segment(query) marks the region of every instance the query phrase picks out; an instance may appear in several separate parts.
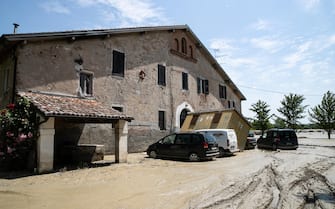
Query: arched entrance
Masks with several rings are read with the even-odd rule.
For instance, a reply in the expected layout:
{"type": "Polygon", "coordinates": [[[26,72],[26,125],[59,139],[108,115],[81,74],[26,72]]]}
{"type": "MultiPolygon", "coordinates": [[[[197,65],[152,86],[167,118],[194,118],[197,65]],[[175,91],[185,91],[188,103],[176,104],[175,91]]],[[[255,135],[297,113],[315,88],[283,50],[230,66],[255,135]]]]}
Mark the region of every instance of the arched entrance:
{"type": "Polygon", "coordinates": [[[180,117],[180,127],[178,128],[181,128],[186,118],[188,112],[191,112],[187,109],[183,109],[181,112],[180,117]]]}
{"type": "Polygon", "coordinates": [[[174,126],[174,131],[179,131],[185,119],[188,112],[194,112],[194,110],[192,106],[188,103],[187,102],[183,102],[183,103],[178,106],[177,106],[175,114],[175,121],[176,119],[174,126]]]}

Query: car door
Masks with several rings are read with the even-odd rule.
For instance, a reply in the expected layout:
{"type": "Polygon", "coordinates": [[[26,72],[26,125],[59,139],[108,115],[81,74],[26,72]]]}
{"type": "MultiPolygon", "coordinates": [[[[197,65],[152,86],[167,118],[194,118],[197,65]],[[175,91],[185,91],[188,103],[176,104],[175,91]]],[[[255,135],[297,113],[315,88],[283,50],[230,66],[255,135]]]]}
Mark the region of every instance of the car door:
{"type": "Polygon", "coordinates": [[[191,135],[189,134],[177,134],[175,140],[175,142],[171,149],[175,156],[181,158],[187,158],[189,153],[189,147],[190,139],[191,135]]]}
{"type": "Polygon", "coordinates": [[[176,136],[176,134],[172,134],[170,135],[169,135],[160,140],[157,146],[157,152],[160,154],[158,155],[167,156],[173,156],[173,154],[172,150],[176,136]]]}

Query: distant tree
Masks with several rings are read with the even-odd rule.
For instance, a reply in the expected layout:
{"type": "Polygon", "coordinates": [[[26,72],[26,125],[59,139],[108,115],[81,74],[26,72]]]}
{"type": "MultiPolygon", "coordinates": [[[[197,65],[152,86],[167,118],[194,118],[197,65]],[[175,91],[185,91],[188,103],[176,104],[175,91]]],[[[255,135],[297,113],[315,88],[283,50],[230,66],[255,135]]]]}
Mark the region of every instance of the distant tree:
{"type": "Polygon", "coordinates": [[[327,91],[326,95],[325,93],[322,100],[320,104],[316,106],[309,111],[309,115],[311,116],[311,122],[317,123],[318,125],[328,133],[328,139],[330,139],[331,135],[331,131],[335,129],[335,94],[329,91],[327,91]]]}
{"type": "Polygon", "coordinates": [[[266,102],[259,100],[251,106],[250,110],[256,113],[256,119],[254,119],[252,124],[254,129],[257,129],[262,131],[262,136],[264,132],[264,130],[268,129],[270,123],[269,122],[269,118],[272,116],[269,116],[270,109],[268,104],[266,102]]]}
{"type": "Polygon", "coordinates": [[[305,99],[303,95],[299,95],[290,93],[289,95],[284,95],[284,99],[281,102],[282,107],[278,108],[277,111],[281,113],[284,117],[285,118],[280,118],[286,123],[288,128],[296,129],[298,126],[298,120],[304,118],[304,112],[307,106],[303,106],[302,104],[305,99]]]}
{"type": "Polygon", "coordinates": [[[274,120],[274,124],[273,127],[276,128],[286,128],[286,125],[284,120],[278,117],[274,120]]]}

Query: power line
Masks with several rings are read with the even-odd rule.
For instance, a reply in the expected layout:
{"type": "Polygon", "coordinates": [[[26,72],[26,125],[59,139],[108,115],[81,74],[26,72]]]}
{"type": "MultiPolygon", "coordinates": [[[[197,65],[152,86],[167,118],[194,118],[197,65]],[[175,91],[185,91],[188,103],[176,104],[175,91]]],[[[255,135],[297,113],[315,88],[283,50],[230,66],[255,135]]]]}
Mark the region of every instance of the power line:
{"type": "MultiPolygon", "coordinates": [[[[269,89],[265,89],[253,87],[250,86],[238,85],[239,87],[244,88],[251,89],[263,92],[273,93],[280,94],[289,94],[293,92],[286,92],[274,90],[269,89]]],[[[312,96],[318,97],[323,95],[317,94],[300,94],[298,95],[309,96],[314,97],[312,96]]]]}

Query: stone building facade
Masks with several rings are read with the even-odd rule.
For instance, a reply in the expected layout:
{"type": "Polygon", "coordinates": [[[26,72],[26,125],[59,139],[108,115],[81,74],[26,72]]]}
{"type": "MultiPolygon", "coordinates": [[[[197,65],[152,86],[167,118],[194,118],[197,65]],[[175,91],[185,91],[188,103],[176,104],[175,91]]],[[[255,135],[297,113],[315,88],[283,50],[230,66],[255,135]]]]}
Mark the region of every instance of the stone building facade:
{"type": "MultiPolygon", "coordinates": [[[[14,99],[16,91],[28,91],[93,98],[104,104],[135,118],[128,125],[128,152],[144,151],[147,145],[165,135],[179,130],[188,112],[207,111],[234,108],[241,113],[241,102],[245,97],[201,42],[187,25],[178,26],[143,27],[120,29],[59,32],[3,35],[0,40],[0,88],[1,106],[3,107],[14,99]]],[[[60,119],[56,121],[55,143],[64,144],[65,138],[75,138],[77,143],[100,143],[105,144],[107,153],[113,150],[112,136],[113,128],[111,124],[85,124],[71,123],[60,119]]]]}

